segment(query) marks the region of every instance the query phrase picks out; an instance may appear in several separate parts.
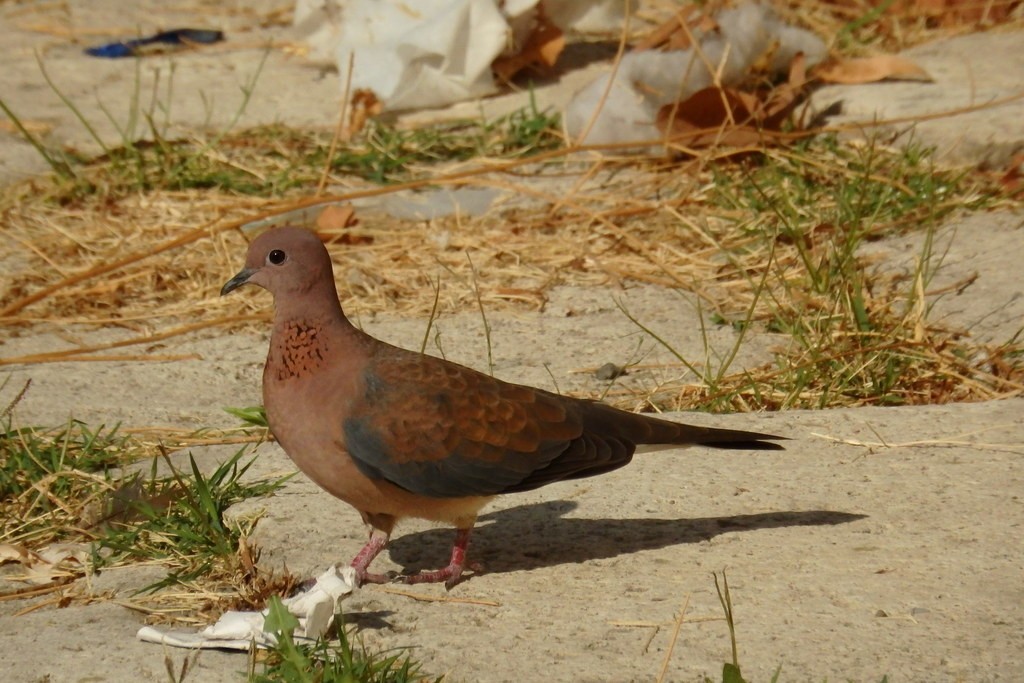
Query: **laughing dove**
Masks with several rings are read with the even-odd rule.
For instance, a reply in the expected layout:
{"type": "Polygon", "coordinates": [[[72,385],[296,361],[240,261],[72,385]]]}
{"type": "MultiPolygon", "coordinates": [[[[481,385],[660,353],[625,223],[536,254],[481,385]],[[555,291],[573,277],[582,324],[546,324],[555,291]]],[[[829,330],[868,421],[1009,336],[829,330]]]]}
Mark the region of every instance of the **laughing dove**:
{"type": "Polygon", "coordinates": [[[245,284],[255,284],[273,293],[275,309],[270,346],[263,377],[263,396],[269,425],[278,442],[303,473],[328,492],[356,508],[371,528],[369,540],[352,561],[360,582],[386,582],[389,577],[367,571],[371,562],[384,548],[397,521],[410,516],[455,525],[457,533],[448,567],[403,577],[407,583],[444,581],[450,589],[463,573],[470,533],[480,509],[497,494],[527,491],[555,482],[605,473],[628,464],[638,444],[702,445],[716,448],[774,450],[780,437],[759,433],[692,426],[623,411],[595,401],[577,399],[502,381],[460,365],[383,343],[353,326],[340,307],[328,251],[313,232],[288,226],[265,232],[250,244],[244,269],[222,286],[222,296],[245,284]]]}

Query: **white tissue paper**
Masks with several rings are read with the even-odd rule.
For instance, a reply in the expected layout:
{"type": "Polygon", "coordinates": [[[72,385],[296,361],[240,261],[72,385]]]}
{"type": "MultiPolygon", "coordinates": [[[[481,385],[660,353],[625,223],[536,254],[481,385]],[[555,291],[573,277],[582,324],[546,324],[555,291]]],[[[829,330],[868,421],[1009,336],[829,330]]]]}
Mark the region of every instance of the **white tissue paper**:
{"type": "Polygon", "coordinates": [[[436,107],[491,94],[497,90],[490,66],[497,57],[517,54],[533,30],[540,2],[549,20],[563,30],[615,30],[622,26],[624,0],[415,0],[296,0],[293,23],[294,32],[309,46],[312,58],[327,59],[337,65],[343,90],[348,76],[350,57],[353,65],[350,91],[371,89],[386,111],[436,107]]]}
{"type": "Polygon", "coordinates": [[[297,0],[294,23],[301,33],[310,31],[304,38],[318,56],[331,58],[338,65],[342,87],[347,81],[350,56],[354,60],[350,88],[372,90],[387,110],[397,110],[438,106],[489,94],[496,91],[490,65],[506,48],[512,36],[508,22],[493,0],[419,0],[414,3],[403,0],[297,0]]]}
{"type": "MultiPolygon", "coordinates": [[[[662,106],[684,100],[694,93],[715,83],[727,86],[737,83],[762,56],[771,54],[770,68],[775,75],[785,74],[796,53],[804,53],[808,67],[824,60],[828,50],[822,40],[810,32],[784,24],[769,7],[751,3],[721,11],[715,18],[719,30],[702,33],[694,31],[701,50],[652,51],[630,52],[623,57],[615,71],[598,78],[579,91],[565,110],[565,126],[571,138],[581,144],[597,145],[658,140],[662,135],[655,124],[657,113],[662,106]]],[[[648,151],[656,151],[658,146],[651,146],[648,151]]]]}
{"type": "MultiPolygon", "coordinates": [[[[271,647],[277,643],[274,635],[265,631],[264,627],[267,610],[258,613],[233,611],[225,612],[217,622],[199,632],[167,630],[145,625],[137,633],[137,638],[143,641],[187,648],[248,650],[254,644],[260,647],[271,647]]],[[[355,570],[350,567],[333,567],[317,578],[315,585],[303,594],[282,600],[289,612],[297,617],[300,624],[294,634],[296,638],[316,639],[326,633],[344,598],[353,592],[358,585],[355,570]]]]}

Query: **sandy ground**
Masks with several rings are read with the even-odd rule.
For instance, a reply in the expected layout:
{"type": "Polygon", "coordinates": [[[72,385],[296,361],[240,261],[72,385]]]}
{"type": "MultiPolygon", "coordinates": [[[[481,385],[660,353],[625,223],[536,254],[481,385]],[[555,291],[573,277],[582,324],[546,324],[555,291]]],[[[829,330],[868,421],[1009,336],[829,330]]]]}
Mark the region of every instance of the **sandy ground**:
{"type": "MultiPolygon", "coordinates": [[[[686,618],[667,665],[667,681],[691,681],[717,674],[731,652],[711,573],[727,570],[735,609],[740,662],[749,680],[768,680],[781,665],[781,680],[1014,681],[1024,679],[1024,398],[984,404],[722,416],[688,415],[690,421],[789,435],[786,452],[759,454],[668,451],[644,456],[614,474],[500,499],[482,519],[471,551],[487,570],[456,588],[452,596],[497,603],[490,605],[416,601],[375,586],[361,590],[346,603],[347,617],[373,647],[410,646],[429,671],[456,681],[622,681],[655,679],[670,649],[674,619],[686,604],[686,618]]],[[[220,408],[257,403],[266,336],[241,334],[214,338],[177,338],[164,351],[197,353],[201,359],[171,363],[54,364],[11,368],[15,383],[30,377],[34,385],[18,413],[20,421],[53,424],[73,416],[93,424],[223,426],[235,423],[220,408]]],[[[613,302],[619,297],[639,319],[664,320],[664,330],[690,358],[703,354],[693,309],[652,287],[557,290],[543,313],[492,316],[496,375],[560,390],[599,390],[603,385],[581,369],[629,360],[639,342],[658,360],[656,345],[628,324],[613,302]]],[[[0,602],[0,652],[10,681],[130,681],[163,679],[166,657],[179,663],[187,654],[134,640],[142,617],[109,601],[11,616],[30,602],[0,602]]],[[[63,34],[32,29],[41,22],[82,32],[104,26],[143,31],[180,22],[146,3],[120,16],[112,2],[6,3],[0,32],[14,57],[0,75],[3,97],[25,117],[50,122],[55,138],[85,145],[81,132],[40,80],[31,51],[42,50],[52,73],[74,83],[81,101],[122,97],[131,85],[132,71],[117,63],[87,61],[63,34]]],[[[976,271],[973,285],[935,301],[936,314],[984,339],[1004,341],[1024,324],[1024,283],[1019,276],[1024,214],[1006,212],[956,217],[937,235],[946,256],[936,282],[959,282],[976,271]]],[[[256,537],[269,564],[308,574],[355,553],[365,534],[357,514],[299,477],[273,498],[243,503],[233,515],[264,509],[256,537]]],[[[294,125],[331,125],[337,85],[321,70],[272,52],[244,125],[278,119],[294,125]]],[[[1020,89],[1019,36],[992,34],[919,49],[919,58],[936,75],[982,51],[971,71],[990,97],[1020,89]]],[[[199,125],[202,108],[190,98],[202,86],[222,94],[215,118],[230,112],[235,85],[258,58],[259,49],[243,47],[180,59],[181,121],[199,125]]],[[[962,138],[983,135],[954,149],[986,162],[1022,147],[1021,112],[1011,106],[991,111],[984,126],[950,120],[962,138]]],[[[412,569],[436,566],[445,560],[451,532],[413,521],[401,528],[379,568],[412,569]]],[[[447,357],[481,368],[487,366],[479,316],[465,313],[440,320],[447,357]]],[[[239,681],[246,669],[245,655],[205,651],[189,681],[239,681]]],[[[7,181],[44,170],[18,139],[0,133],[0,174],[7,181]]],[[[426,320],[364,319],[367,330],[391,342],[416,347],[426,320]]],[[[104,572],[92,587],[126,594],[154,580],[154,567],[104,572]]],[[[918,236],[875,242],[871,250],[882,268],[908,268],[918,236]]],[[[930,101],[912,88],[942,88],[959,103],[967,86],[955,79],[934,86],[892,85],[880,105],[930,101]]],[[[60,335],[4,335],[0,355],[9,356],[67,345],[60,335]]],[[[242,45],[254,45],[278,29],[255,27],[248,15],[224,13],[218,17],[242,45]]],[[[275,445],[260,447],[259,472],[288,472],[291,464],[275,445]]],[[[762,362],[777,338],[754,338],[737,367],[762,362]]],[[[195,456],[208,469],[225,456],[225,449],[196,449],[195,456]]],[[[648,370],[628,381],[650,385],[668,377],[648,370]]],[[[712,345],[728,349],[732,331],[714,330],[712,345]]],[[[429,585],[414,592],[441,598],[444,588],[429,585]]],[[[840,95],[863,105],[857,88],[840,95]]],[[[103,330],[89,340],[118,334],[103,330]]]]}

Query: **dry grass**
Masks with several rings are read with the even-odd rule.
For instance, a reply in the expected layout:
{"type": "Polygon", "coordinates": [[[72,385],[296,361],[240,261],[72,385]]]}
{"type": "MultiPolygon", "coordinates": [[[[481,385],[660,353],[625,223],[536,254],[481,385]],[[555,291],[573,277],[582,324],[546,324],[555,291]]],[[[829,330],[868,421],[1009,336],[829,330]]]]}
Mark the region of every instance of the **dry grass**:
{"type": "MultiPolygon", "coordinates": [[[[547,290],[556,285],[613,285],[636,281],[694,290],[709,310],[728,320],[748,310],[755,296],[748,274],[798,262],[798,248],[779,245],[741,210],[731,212],[708,202],[714,184],[743,176],[743,166],[735,163],[723,173],[718,156],[735,156],[735,150],[711,150],[684,164],[647,159],[588,158],[555,150],[544,159],[489,162],[486,158],[409,168],[410,183],[381,188],[335,173],[331,190],[341,199],[391,193],[406,187],[470,185],[503,189],[506,199],[482,217],[400,222],[372,209],[359,210],[361,224],[344,239],[358,238],[360,246],[333,248],[346,307],[352,312],[426,316],[433,308],[433,285],[442,276],[441,314],[477,303],[465,253],[472,253],[486,310],[544,306],[547,290]]],[[[79,167],[73,182],[31,183],[4,189],[0,202],[5,235],[12,244],[0,278],[0,324],[14,328],[44,325],[118,326],[138,336],[113,345],[0,361],[4,363],[107,357],[113,349],[210,328],[222,329],[253,324],[267,314],[244,299],[219,299],[219,286],[239,266],[246,242],[237,229],[259,214],[271,214],[311,201],[309,193],[320,184],[329,134],[271,127],[220,137],[214,150],[195,140],[196,156],[187,156],[172,174],[154,178],[142,164],[132,167],[139,150],[107,155],[79,167]],[[226,171],[237,173],[230,192],[217,189],[226,171]]],[[[784,17],[824,35],[849,38],[859,45],[893,50],[967,29],[1018,26],[1022,14],[1016,2],[953,2],[940,13],[933,2],[902,1],[891,7],[884,3],[855,0],[814,3],[799,1],[773,3],[784,17]]],[[[677,8],[654,1],[638,12],[635,31],[649,30],[677,8]]],[[[803,161],[823,174],[856,172],[830,159],[806,156],[803,161]]],[[[166,161],[169,142],[156,140],[157,161],[166,161]]],[[[765,303],[757,304],[754,319],[769,317],[765,303]]],[[[874,180],[914,193],[879,174],[874,180]]],[[[784,147],[767,153],[790,155],[784,147]]],[[[902,227],[895,222],[876,231],[902,227]]],[[[857,52],[847,44],[836,49],[857,52]]]]}
{"type": "Polygon", "coordinates": [[[91,574],[136,564],[156,564],[168,570],[168,577],[125,601],[127,605],[150,614],[152,620],[173,620],[197,623],[215,619],[226,609],[261,609],[269,595],[289,592],[298,580],[288,573],[266,573],[258,568],[259,550],[247,542],[258,517],[225,518],[227,506],[249,497],[266,496],[285,480],[255,480],[245,477],[249,464],[240,463],[241,451],[205,476],[199,472],[190,456],[191,471],[178,471],[167,457],[170,448],[207,444],[254,442],[262,436],[249,431],[180,435],[180,439],[163,432],[156,441],[152,433],[123,434],[113,430],[94,430],[72,420],[63,430],[14,429],[5,417],[0,428],[0,564],[16,564],[3,578],[39,584],[36,590],[17,589],[0,594],[0,601],[56,593],[54,597],[30,605],[26,610],[110,598],[94,590],[90,581],[75,582],[91,574]],[[163,457],[171,475],[156,476],[156,459],[163,457]],[[149,477],[140,472],[144,460],[153,462],[149,477]],[[153,589],[166,587],[174,590],[152,593],[153,589]]]}
{"type": "MultiPolygon", "coordinates": [[[[472,186],[498,189],[500,197],[484,215],[420,221],[398,220],[371,205],[357,210],[358,225],[327,234],[345,308],[357,316],[383,312],[426,318],[434,308],[436,282],[441,279],[439,314],[484,306],[485,310],[542,309],[552,286],[619,286],[641,282],[692,292],[717,320],[771,323],[834,307],[830,288],[813,285],[830,259],[854,258],[840,252],[864,240],[934,223],[953,209],[993,197],[982,182],[933,169],[897,149],[836,147],[833,143],[772,149],[734,159],[717,159],[715,150],[685,162],[549,152],[527,160],[462,162],[412,170],[426,179],[382,187],[364,185],[335,196],[335,200],[391,195],[428,186],[472,186]],[[848,211],[843,202],[862,202],[872,217],[869,225],[848,211]],[[790,216],[778,208],[798,204],[790,216]],[[820,193],[807,188],[820,182],[820,193]]],[[[92,194],[61,204],[59,181],[52,188],[9,188],[4,206],[5,233],[15,247],[8,253],[0,298],[0,318],[8,329],[79,325],[130,329],[125,340],[50,354],[0,359],[0,364],[132,357],[132,347],[184,334],[260,325],[269,312],[248,298],[219,298],[219,286],[240,267],[246,241],[240,228],[259,214],[270,214],[326,198],[261,199],[211,190],[92,194]]],[[[882,333],[873,342],[883,349],[894,344],[920,367],[935,368],[957,359],[958,345],[944,356],[950,337],[911,338],[900,332],[928,326],[921,320],[905,320],[906,288],[875,274],[870,285],[882,333]]],[[[723,391],[730,409],[807,405],[775,386],[785,368],[763,368],[741,393],[736,380],[714,387],[661,388],[649,403],[662,408],[717,403],[723,391]]],[[[907,392],[911,402],[991,398],[1017,389],[990,378],[949,389],[907,392]]],[[[227,142],[219,154],[240,150],[230,163],[252,167],[261,150],[227,142]]],[[[866,339],[857,337],[853,363],[861,363],[866,339]]],[[[85,170],[100,177],[109,172],[102,164],[85,170]]],[[[957,364],[954,376],[975,376],[957,364]]]]}
{"type": "MultiPolygon", "coordinates": [[[[625,277],[650,282],[671,283],[678,266],[700,269],[692,273],[701,279],[715,269],[716,235],[707,236],[700,217],[680,220],[688,204],[700,204],[708,178],[680,176],[680,166],[632,160],[585,162],[560,160],[524,167],[518,173],[474,173],[472,184],[502,188],[512,197],[480,218],[453,217],[426,222],[400,221],[374,211],[359,211],[360,225],[345,233],[367,244],[331,247],[343,279],[341,290],[351,310],[426,315],[433,305],[432,283],[443,273],[442,311],[475,303],[465,252],[473,253],[488,310],[526,305],[541,307],[546,289],[558,284],[611,284],[625,277]],[[584,174],[592,180],[565,193],[584,174]],[[534,201],[515,201],[515,195],[534,201]]],[[[258,213],[289,203],[222,195],[210,190],[185,193],[154,192],[117,201],[116,212],[88,204],[72,210],[43,201],[20,201],[6,211],[7,233],[16,245],[9,261],[16,265],[5,278],[2,317],[4,324],[120,324],[147,333],[199,318],[238,325],[251,310],[244,301],[218,298],[219,286],[240,266],[246,242],[237,228],[258,213]]],[[[725,247],[741,246],[747,238],[721,235],[725,247]]],[[[443,170],[428,182],[442,185],[443,170]]]]}
{"type": "Polygon", "coordinates": [[[937,39],[987,30],[1018,31],[1024,23],[1021,3],[1017,0],[832,0],[824,3],[805,0],[790,0],[782,3],[773,3],[787,19],[834,38],[836,47],[849,53],[894,52],[937,39]]]}

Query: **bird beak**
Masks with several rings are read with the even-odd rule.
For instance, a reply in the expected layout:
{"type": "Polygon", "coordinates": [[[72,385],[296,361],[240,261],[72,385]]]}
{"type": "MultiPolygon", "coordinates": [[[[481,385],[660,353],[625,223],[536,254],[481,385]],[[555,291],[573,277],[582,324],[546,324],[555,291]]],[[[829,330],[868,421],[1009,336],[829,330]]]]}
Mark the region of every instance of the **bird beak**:
{"type": "Polygon", "coordinates": [[[253,268],[245,268],[224,284],[220,292],[221,297],[227,294],[248,282],[249,278],[257,272],[257,269],[253,268]]]}

